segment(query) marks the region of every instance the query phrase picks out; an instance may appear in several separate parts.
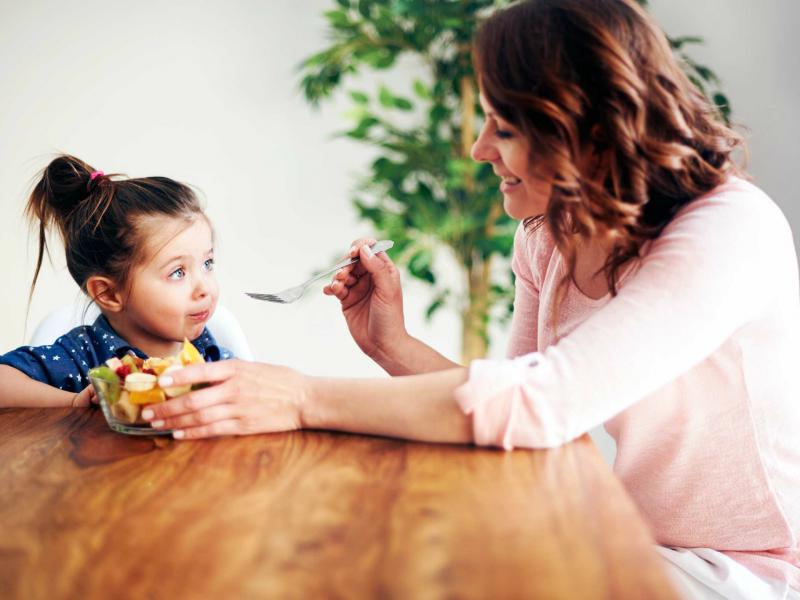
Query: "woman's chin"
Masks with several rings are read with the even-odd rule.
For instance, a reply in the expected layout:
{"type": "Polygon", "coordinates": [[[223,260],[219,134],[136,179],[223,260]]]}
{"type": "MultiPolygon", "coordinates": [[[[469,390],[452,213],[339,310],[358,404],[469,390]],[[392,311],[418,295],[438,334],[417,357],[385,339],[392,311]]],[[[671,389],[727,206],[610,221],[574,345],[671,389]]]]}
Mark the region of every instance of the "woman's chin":
{"type": "Polygon", "coordinates": [[[522,220],[543,214],[544,210],[536,206],[528,200],[516,198],[510,194],[504,194],[504,209],[508,216],[516,220],[522,220]]]}

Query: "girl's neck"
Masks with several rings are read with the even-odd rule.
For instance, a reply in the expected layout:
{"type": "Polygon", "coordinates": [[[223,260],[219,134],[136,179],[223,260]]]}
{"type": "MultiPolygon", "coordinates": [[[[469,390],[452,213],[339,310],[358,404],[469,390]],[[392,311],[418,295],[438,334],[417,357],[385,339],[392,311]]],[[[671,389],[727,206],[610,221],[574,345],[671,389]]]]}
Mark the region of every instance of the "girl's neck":
{"type": "Polygon", "coordinates": [[[105,315],[109,323],[116,333],[129,344],[145,353],[149,357],[167,357],[177,354],[180,350],[182,346],[181,342],[170,340],[155,336],[139,327],[128,319],[124,313],[109,313],[105,315]]]}

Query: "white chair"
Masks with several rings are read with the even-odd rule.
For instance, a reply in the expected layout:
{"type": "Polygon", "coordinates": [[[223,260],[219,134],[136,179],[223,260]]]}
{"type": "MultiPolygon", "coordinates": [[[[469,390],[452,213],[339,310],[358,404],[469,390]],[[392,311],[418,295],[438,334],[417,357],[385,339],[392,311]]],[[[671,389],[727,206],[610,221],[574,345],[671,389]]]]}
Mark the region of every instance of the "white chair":
{"type": "MultiPolygon", "coordinates": [[[[86,324],[92,324],[100,313],[96,305],[92,304],[87,308],[79,303],[71,305],[64,305],[49,313],[37,326],[31,337],[30,345],[37,346],[52,344],[57,338],[75,327],[86,324]]],[[[218,305],[214,314],[207,324],[209,330],[221,346],[231,351],[235,357],[246,360],[253,360],[253,355],[246,337],[235,316],[224,306],[218,305]]]]}

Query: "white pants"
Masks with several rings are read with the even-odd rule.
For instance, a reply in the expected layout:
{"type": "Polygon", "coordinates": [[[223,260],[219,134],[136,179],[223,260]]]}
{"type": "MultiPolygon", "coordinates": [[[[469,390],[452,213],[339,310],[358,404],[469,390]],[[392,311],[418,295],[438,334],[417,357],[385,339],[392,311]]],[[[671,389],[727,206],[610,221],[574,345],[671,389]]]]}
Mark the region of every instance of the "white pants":
{"type": "Polygon", "coordinates": [[[786,582],[763,579],[721,552],[707,548],[674,548],[655,545],[656,550],[663,559],[663,563],[670,578],[682,598],[688,600],[721,600],[800,600],[800,593],[791,589],[786,582]]]}

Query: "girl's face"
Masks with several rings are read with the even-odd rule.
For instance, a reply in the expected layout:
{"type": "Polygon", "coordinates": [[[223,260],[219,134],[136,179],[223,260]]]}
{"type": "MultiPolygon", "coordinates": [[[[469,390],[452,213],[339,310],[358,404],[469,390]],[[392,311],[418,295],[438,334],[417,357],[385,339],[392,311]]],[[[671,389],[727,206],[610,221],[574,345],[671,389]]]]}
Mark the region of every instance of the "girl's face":
{"type": "Polygon", "coordinates": [[[164,217],[145,217],[140,225],[147,238],[144,261],[133,268],[130,275],[130,290],[125,303],[126,320],[142,334],[156,342],[192,340],[198,337],[216,308],[219,290],[215,276],[212,231],[206,219],[199,216],[188,224],[185,219],[164,217]]]}
{"type": "Polygon", "coordinates": [[[540,174],[534,174],[530,159],[530,144],[522,134],[498,115],[481,94],[480,102],[485,114],[485,122],[477,140],[473,145],[471,154],[473,159],[479,162],[490,162],[495,173],[502,178],[500,190],[504,198],[504,209],[509,216],[519,220],[540,215],[545,212],[550,197],[551,187],[550,179],[540,174]]]}

